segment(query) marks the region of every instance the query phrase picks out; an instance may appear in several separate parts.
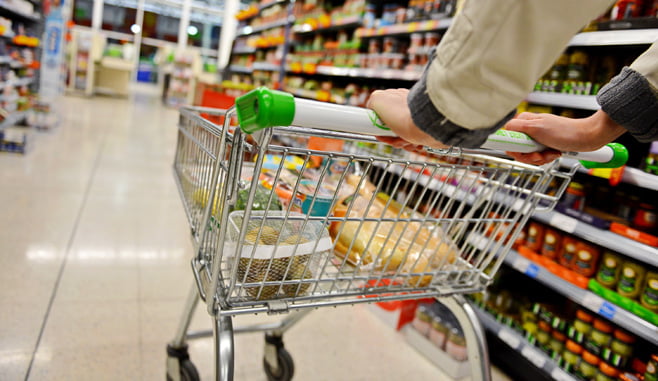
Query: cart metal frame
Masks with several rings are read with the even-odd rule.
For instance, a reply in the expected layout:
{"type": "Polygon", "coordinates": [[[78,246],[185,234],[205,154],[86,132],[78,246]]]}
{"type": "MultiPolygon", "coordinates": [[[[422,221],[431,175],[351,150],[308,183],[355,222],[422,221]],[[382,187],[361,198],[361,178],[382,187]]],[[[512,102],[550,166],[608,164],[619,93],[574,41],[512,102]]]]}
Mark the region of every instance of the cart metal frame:
{"type": "MultiPolygon", "coordinates": [[[[292,359],[283,346],[282,335],[313,308],[397,300],[433,298],[448,306],[463,327],[473,380],[490,380],[489,362],[484,331],[472,307],[462,295],[484,290],[502,263],[507,252],[534,210],[554,208],[576,168],[561,172],[559,162],[541,168],[496,157],[490,151],[454,149],[432,153],[446,162],[426,162],[396,151],[382,150],[374,138],[357,134],[292,127],[269,129],[248,136],[231,124],[235,113],[234,108],[228,110],[189,107],[180,109],[179,136],[174,164],[174,174],[190,225],[195,254],[191,262],[194,278],[178,328],[167,349],[167,380],[195,380],[200,377],[189,359],[186,342],[190,339],[212,336],[215,342],[215,376],[217,380],[233,380],[234,334],[261,331],[266,333],[264,367],[269,380],[290,380],[294,371],[292,359]],[[410,226],[421,226],[413,235],[414,240],[427,225],[433,236],[440,235],[456,248],[456,258],[443,257],[438,265],[419,269],[420,255],[405,254],[403,265],[415,258],[414,267],[378,268],[362,258],[349,263],[347,254],[325,258],[320,271],[296,278],[250,280],[240,267],[245,259],[252,266],[256,249],[245,244],[249,223],[254,219],[260,222],[258,237],[263,233],[266,220],[278,220],[279,225],[297,221],[305,226],[358,223],[358,229],[389,223],[406,235],[410,226]],[[260,178],[241,180],[246,163],[253,163],[253,174],[261,174],[268,153],[281,154],[283,158],[273,169],[275,185],[282,181],[286,157],[303,157],[304,163],[291,194],[297,194],[304,171],[312,157],[323,157],[319,182],[328,181],[329,166],[337,162],[346,163],[349,169],[362,174],[357,190],[377,171],[384,173],[374,182],[376,190],[405,195],[399,197],[403,207],[394,217],[382,218],[352,215],[353,199],[345,216],[297,216],[291,212],[292,202],[279,217],[266,210],[263,218],[251,210],[260,178]],[[346,142],[342,153],[272,144],[275,133],[288,138],[328,137],[346,142]],[[237,203],[240,191],[248,193],[243,218],[237,226],[234,251],[227,249],[230,233],[229,208],[237,203]],[[254,313],[287,314],[280,322],[233,328],[233,316],[254,313]],[[204,300],[214,325],[211,331],[189,332],[190,323],[199,300],[204,300]],[[421,212],[421,201],[414,201],[411,193],[430,202],[435,209],[421,212]],[[273,295],[263,296],[274,287],[278,291],[273,295]],[[364,145],[377,151],[364,151],[364,145]]],[[[346,172],[333,175],[340,189],[346,185],[346,172]]],[[[382,264],[384,249],[379,249],[373,263],[382,264]]],[[[396,240],[394,250],[400,245],[400,238],[394,238],[391,230],[385,239],[396,240]]],[[[311,208],[320,197],[317,189],[312,196],[311,208]]],[[[338,204],[338,189],[331,199],[332,207],[338,204]]],[[[373,192],[366,211],[372,207],[376,196],[373,192]]],[[[272,192],[266,205],[271,206],[276,195],[272,192]]],[[[284,245],[279,237],[274,251],[284,245]]],[[[422,250],[439,250],[426,244],[422,250]]],[[[298,238],[294,252],[301,246],[298,238]]],[[[371,236],[366,249],[374,242],[371,236]]],[[[292,270],[289,263],[286,274],[292,270]]]]}

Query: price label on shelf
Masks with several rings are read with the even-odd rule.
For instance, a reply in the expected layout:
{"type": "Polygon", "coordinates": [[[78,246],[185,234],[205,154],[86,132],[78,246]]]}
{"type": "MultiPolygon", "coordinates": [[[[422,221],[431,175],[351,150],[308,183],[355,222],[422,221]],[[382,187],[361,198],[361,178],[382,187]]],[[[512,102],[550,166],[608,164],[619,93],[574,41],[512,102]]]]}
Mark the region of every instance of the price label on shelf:
{"type": "Polygon", "coordinates": [[[512,265],[515,269],[519,271],[519,272],[526,273],[527,270],[530,264],[530,261],[525,258],[519,256],[519,257],[515,259],[512,265]]]}
{"type": "Polygon", "coordinates": [[[609,319],[613,319],[615,315],[617,310],[616,306],[606,301],[604,301],[598,311],[599,314],[609,319]]]}
{"type": "Polygon", "coordinates": [[[557,213],[555,213],[550,220],[551,225],[560,229],[566,232],[571,233],[575,232],[576,228],[578,224],[578,220],[574,219],[574,218],[557,213]]]}
{"type": "Polygon", "coordinates": [[[520,340],[517,335],[511,332],[507,329],[503,328],[498,332],[498,336],[500,340],[504,342],[512,348],[515,349],[520,345],[520,340]]]}
{"type": "Polygon", "coordinates": [[[535,349],[529,346],[525,346],[520,353],[525,357],[537,367],[541,369],[545,365],[546,361],[545,357],[542,353],[535,349]]]}
{"type": "Polygon", "coordinates": [[[525,272],[526,275],[532,278],[536,278],[540,270],[539,266],[533,263],[529,263],[525,272]]]}
{"type": "Polygon", "coordinates": [[[551,377],[555,380],[560,381],[572,381],[575,379],[563,370],[562,369],[555,367],[551,373],[551,377]]]}
{"type": "Polygon", "coordinates": [[[584,306],[593,311],[599,312],[602,308],[604,303],[604,300],[600,297],[592,293],[588,292],[587,291],[581,303],[584,306]]]}
{"type": "Polygon", "coordinates": [[[604,317],[609,319],[613,319],[617,313],[617,306],[611,303],[604,300],[599,296],[588,292],[583,299],[582,304],[584,306],[604,317]]]}
{"type": "Polygon", "coordinates": [[[481,235],[482,234],[471,233],[468,240],[471,245],[480,250],[484,250],[486,248],[488,240],[485,236],[481,235]]]}

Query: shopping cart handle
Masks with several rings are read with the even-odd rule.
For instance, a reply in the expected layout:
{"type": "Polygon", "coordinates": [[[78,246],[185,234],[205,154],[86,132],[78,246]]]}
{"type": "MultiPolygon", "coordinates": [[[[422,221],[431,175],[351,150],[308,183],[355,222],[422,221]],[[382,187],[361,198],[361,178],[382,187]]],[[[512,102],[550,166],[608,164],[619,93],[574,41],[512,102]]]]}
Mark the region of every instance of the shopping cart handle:
{"type": "MultiPolygon", "coordinates": [[[[279,126],[295,126],[376,136],[396,136],[393,132],[385,126],[373,110],[362,108],[296,98],[292,94],[260,87],[236,99],[236,110],[241,130],[251,134],[261,129],[279,126]]],[[[588,152],[567,152],[562,155],[578,159],[586,168],[615,168],[624,165],[629,157],[625,146],[615,143],[611,143],[596,151],[588,152]]],[[[482,148],[515,152],[537,152],[547,148],[525,134],[518,132],[500,130],[489,136],[482,148]]]]}

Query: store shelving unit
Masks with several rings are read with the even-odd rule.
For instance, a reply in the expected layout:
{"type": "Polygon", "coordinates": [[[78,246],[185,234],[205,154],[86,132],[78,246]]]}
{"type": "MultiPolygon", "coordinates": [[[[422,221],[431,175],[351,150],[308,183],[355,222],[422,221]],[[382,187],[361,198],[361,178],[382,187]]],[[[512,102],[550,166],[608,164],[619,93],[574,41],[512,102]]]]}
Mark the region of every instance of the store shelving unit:
{"type": "Polygon", "coordinates": [[[343,19],[336,23],[326,27],[314,28],[308,24],[297,24],[293,26],[292,31],[299,35],[318,33],[331,32],[339,30],[354,29],[362,26],[363,24],[361,18],[357,16],[353,16],[348,18],[343,19]]]}
{"type": "Polygon", "coordinates": [[[600,107],[596,100],[596,96],[590,95],[575,95],[558,93],[542,92],[532,92],[526,96],[526,101],[530,103],[562,107],[575,108],[586,110],[598,110],[600,107]]]}
{"type": "MultiPolygon", "coordinates": [[[[511,250],[504,258],[505,263],[519,272],[545,285],[595,313],[634,333],[652,343],[658,346],[658,327],[644,320],[632,313],[608,301],[588,290],[580,288],[555,275],[544,267],[519,254],[516,250],[511,250]]],[[[476,234],[470,234],[469,243],[480,249],[487,249],[483,245],[487,240],[476,234]]]]}
{"type": "Polygon", "coordinates": [[[356,32],[358,37],[366,38],[369,37],[378,37],[400,35],[405,35],[413,33],[418,33],[442,30],[447,30],[453,22],[453,18],[444,18],[444,19],[420,21],[397,24],[376,28],[362,28],[356,32]]]}
{"type": "Polygon", "coordinates": [[[569,46],[604,46],[627,45],[639,45],[650,44],[657,40],[658,40],[658,29],[631,29],[627,30],[621,30],[599,31],[579,33],[572,38],[569,43],[569,46]]]}
{"type": "Polygon", "coordinates": [[[265,62],[255,62],[252,67],[253,70],[268,71],[276,71],[280,70],[281,66],[276,64],[273,64],[265,62]]]}
{"type": "Polygon", "coordinates": [[[540,265],[533,262],[513,251],[512,251],[505,257],[505,262],[513,268],[558,292],[575,302],[587,308],[593,312],[613,322],[619,326],[643,338],[653,344],[658,345],[658,327],[640,318],[634,314],[614,304],[609,302],[590,291],[582,289],[570,283],[555,275],[540,265]]]}
{"type": "Polygon", "coordinates": [[[271,29],[279,27],[283,27],[287,25],[292,22],[291,18],[285,18],[287,19],[280,20],[263,25],[256,27],[252,27],[254,28],[248,26],[241,29],[236,35],[236,37],[248,36],[262,32],[271,29]]]}
{"type": "Polygon", "coordinates": [[[34,22],[38,22],[42,20],[41,16],[38,13],[30,14],[19,11],[3,2],[0,2],[0,9],[9,13],[15,17],[19,19],[34,22]]]}
{"type": "Polygon", "coordinates": [[[554,380],[563,381],[577,381],[577,379],[563,370],[547,355],[537,348],[527,342],[519,333],[500,323],[492,316],[478,307],[473,305],[475,311],[484,328],[496,336],[512,349],[518,352],[527,360],[554,380]]]}
{"type": "Polygon", "coordinates": [[[658,267],[658,249],[609,231],[600,229],[571,217],[555,211],[549,212],[538,212],[533,215],[534,219],[554,227],[564,232],[575,235],[586,240],[597,244],[624,255],[655,267],[658,267]]]}
{"type": "Polygon", "coordinates": [[[0,101],[4,117],[0,122],[0,133],[4,132],[3,137],[0,141],[0,150],[8,149],[12,152],[25,152],[24,147],[27,140],[24,132],[19,130],[13,132],[9,135],[7,128],[17,125],[26,119],[28,110],[18,102],[25,100],[24,88],[28,87],[28,93],[37,93],[38,74],[31,71],[39,67],[40,51],[40,40],[34,36],[41,36],[43,31],[42,18],[39,12],[40,2],[32,3],[34,9],[30,14],[17,4],[11,5],[0,1],[0,15],[10,20],[13,27],[3,29],[0,33],[0,43],[7,45],[8,53],[0,57],[0,66],[2,70],[0,76],[0,92],[4,95],[0,101]],[[22,24],[27,35],[17,34],[18,24],[22,24]],[[7,148],[20,141],[22,148],[17,150],[16,147],[7,148]],[[20,54],[20,59],[13,56],[16,52],[20,54]],[[12,136],[11,142],[6,139],[8,135],[12,136]]]}
{"type": "Polygon", "coordinates": [[[347,68],[327,66],[318,66],[315,73],[330,76],[337,76],[357,78],[373,78],[397,80],[411,81],[415,81],[420,78],[422,73],[414,71],[388,69],[352,68],[347,68]]]}
{"type": "Polygon", "coordinates": [[[228,69],[232,72],[239,73],[244,73],[248,74],[252,73],[254,69],[250,67],[240,66],[235,65],[231,65],[228,69]]]}

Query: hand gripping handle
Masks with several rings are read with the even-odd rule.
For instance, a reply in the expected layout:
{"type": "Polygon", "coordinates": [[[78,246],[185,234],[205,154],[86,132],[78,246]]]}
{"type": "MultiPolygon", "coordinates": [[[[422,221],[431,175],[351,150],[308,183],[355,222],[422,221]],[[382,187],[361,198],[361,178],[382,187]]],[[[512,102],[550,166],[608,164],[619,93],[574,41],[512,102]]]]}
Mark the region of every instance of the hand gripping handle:
{"type": "MultiPolygon", "coordinates": [[[[362,108],[296,98],[288,93],[262,88],[258,88],[236,99],[236,110],[241,129],[250,134],[264,128],[279,126],[295,126],[376,136],[396,136],[393,132],[385,126],[373,110],[362,108]]],[[[580,160],[583,165],[589,168],[615,168],[624,165],[629,157],[625,146],[612,142],[598,150],[590,152],[566,152],[562,155],[580,160]]],[[[542,151],[547,148],[524,133],[500,130],[490,135],[481,148],[522,153],[542,151]]]]}

